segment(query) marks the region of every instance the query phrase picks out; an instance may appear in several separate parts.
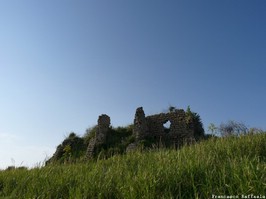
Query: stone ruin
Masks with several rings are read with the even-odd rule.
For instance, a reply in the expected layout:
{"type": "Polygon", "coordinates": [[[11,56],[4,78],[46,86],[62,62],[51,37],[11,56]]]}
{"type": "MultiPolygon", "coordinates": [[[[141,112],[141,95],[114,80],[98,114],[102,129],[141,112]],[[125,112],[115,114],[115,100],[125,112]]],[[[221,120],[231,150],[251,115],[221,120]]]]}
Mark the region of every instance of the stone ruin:
{"type": "Polygon", "coordinates": [[[146,138],[144,137],[151,137],[156,140],[160,140],[167,137],[173,144],[177,146],[186,143],[194,141],[194,130],[193,123],[191,119],[187,117],[185,111],[182,109],[177,109],[171,112],[157,114],[145,117],[145,114],[142,107],[138,107],[136,111],[134,122],[134,126],[133,133],[136,139],[136,143],[137,142],[146,138]],[[169,121],[170,123],[170,127],[167,131],[164,125],[169,121]]]}
{"type": "Polygon", "coordinates": [[[93,158],[94,152],[95,152],[95,148],[100,145],[105,143],[106,141],[107,133],[110,127],[110,118],[108,115],[104,114],[101,114],[98,119],[98,123],[96,132],[95,137],[91,139],[88,146],[86,155],[89,159],[93,158]]]}
{"type": "MultiPolygon", "coordinates": [[[[142,107],[136,109],[135,117],[134,121],[133,134],[135,138],[135,142],[130,144],[127,148],[127,152],[135,149],[140,141],[148,137],[151,137],[156,140],[160,140],[164,138],[171,140],[172,144],[177,147],[185,143],[189,143],[194,142],[194,129],[192,120],[188,117],[183,109],[177,109],[171,112],[167,113],[162,113],[149,116],[146,117],[142,107]],[[169,121],[170,123],[170,127],[167,132],[163,125],[169,121]]],[[[110,127],[110,117],[104,114],[99,116],[97,129],[95,137],[90,140],[87,150],[87,158],[92,159],[95,152],[95,148],[100,145],[105,143],[108,131],[110,127]]]]}

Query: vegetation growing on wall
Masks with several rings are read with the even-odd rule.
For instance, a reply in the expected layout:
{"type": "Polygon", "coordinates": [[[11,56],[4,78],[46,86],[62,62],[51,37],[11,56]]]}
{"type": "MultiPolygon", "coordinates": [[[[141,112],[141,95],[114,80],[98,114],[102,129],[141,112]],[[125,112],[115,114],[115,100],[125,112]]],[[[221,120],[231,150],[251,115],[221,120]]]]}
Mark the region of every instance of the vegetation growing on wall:
{"type": "Polygon", "coordinates": [[[186,111],[186,115],[188,119],[192,120],[193,125],[194,129],[194,137],[196,140],[197,141],[203,138],[204,138],[205,133],[204,132],[203,123],[202,123],[200,115],[198,113],[194,112],[191,111],[190,106],[188,106],[186,111]]]}
{"type": "MultiPolygon", "coordinates": [[[[88,146],[90,142],[96,135],[98,126],[96,125],[92,127],[87,129],[85,134],[81,138],[74,133],[70,133],[70,135],[58,146],[56,151],[52,158],[47,161],[47,164],[52,162],[63,163],[69,163],[79,161],[87,161],[86,155],[86,151],[88,146]]],[[[123,127],[115,127],[110,126],[106,135],[106,140],[105,142],[95,146],[94,150],[93,157],[97,159],[110,157],[117,154],[125,154],[128,146],[136,141],[133,132],[133,124],[123,127]]],[[[171,139],[171,137],[165,136],[159,138],[154,138],[154,136],[146,136],[144,139],[137,143],[137,148],[165,148],[163,147],[171,148],[176,146],[171,139]]],[[[204,131],[200,116],[196,113],[191,111],[189,106],[186,111],[186,118],[189,123],[192,121],[194,132],[194,136],[197,141],[204,137],[204,131]]],[[[173,112],[177,110],[175,107],[172,106],[168,108],[169,112],[173,112]]],[[[165,128],[166,136],[170,129],[165,128]]]]}
{"type": "MultiPolygon", "coordinates": [[[[73,131],[57,148],[56,152],[53,157],[48,160],[46,164],[53,163],[67,163],[80,162],[87,161],[85,156],[87,147],[89,142],[96,134],[97,126],[93,126],[92,128],[88,128],[84,136],[80,137],[76,135],[73,131]]],[[[125,127],[118,127],[116,128],[110,127],[107,138],[107,142],[101,145],[96,148],[96,153],[95,158],[98,158],[98,155],[101,155],[101,158],[105,158],[110,157],[116,154],[124,154],[128,145],[134,141],[134,137],[132,135],[132,125],[129,125],[125,127]]]]}

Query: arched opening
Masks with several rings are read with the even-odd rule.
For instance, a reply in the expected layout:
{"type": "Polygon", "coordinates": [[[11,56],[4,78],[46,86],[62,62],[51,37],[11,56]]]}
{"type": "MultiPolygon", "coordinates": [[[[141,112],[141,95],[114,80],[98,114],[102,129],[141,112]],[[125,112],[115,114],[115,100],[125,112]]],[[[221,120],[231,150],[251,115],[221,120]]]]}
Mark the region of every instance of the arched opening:
{"type": "Polygon", "coordinates": [[[168,120],[166,121],[165,121],[163,125],[164,131],[165,133],[169,133],[170,131],[171,122],[168,120]]]}

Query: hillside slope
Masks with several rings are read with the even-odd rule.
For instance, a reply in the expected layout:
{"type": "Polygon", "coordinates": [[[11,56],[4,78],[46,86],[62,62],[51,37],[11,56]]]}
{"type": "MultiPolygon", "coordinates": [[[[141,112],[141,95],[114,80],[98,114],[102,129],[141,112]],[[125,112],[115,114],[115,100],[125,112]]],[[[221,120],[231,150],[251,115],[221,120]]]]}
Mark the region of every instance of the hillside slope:
{"type": "Polygon", "coordinates": [[[258,196],[266,195],[266,133],[261,134],[237,137],[210,139],[194,145],[184,147],[180,150],[161,149],[154,149],[143,153],[140,151],[123,155],[114,156],[108,159],[95,161],[82,164],[50,165],[46,167],[29,170],[13,170],[0,172],[0,197],[18,198],[210,198],[214,195],[245,195],[252,194],[258,196]]]}

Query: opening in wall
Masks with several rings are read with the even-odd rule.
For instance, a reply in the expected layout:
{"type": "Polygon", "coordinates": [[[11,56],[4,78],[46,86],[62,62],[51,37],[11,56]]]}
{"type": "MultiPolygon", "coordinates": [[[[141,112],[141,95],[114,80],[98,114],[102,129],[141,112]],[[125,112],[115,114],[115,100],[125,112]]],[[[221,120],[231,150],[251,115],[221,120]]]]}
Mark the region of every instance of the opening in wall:
{"type": "Polygon", "coordinates": [[[171,122],[168,120],[163,124],[164,130],[165,133],[169,133],[170,131],[171,122]]]}

